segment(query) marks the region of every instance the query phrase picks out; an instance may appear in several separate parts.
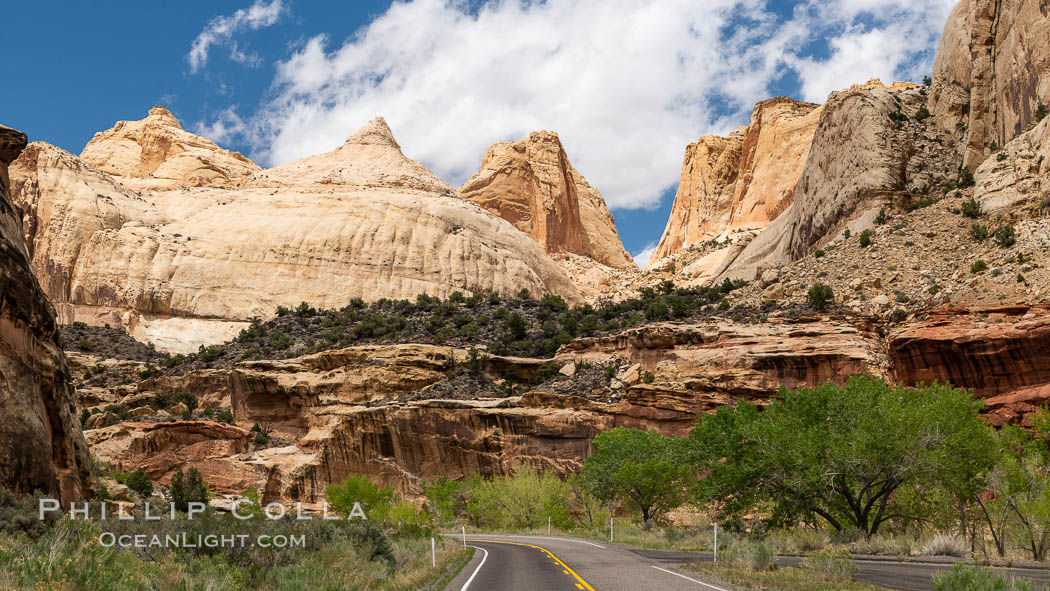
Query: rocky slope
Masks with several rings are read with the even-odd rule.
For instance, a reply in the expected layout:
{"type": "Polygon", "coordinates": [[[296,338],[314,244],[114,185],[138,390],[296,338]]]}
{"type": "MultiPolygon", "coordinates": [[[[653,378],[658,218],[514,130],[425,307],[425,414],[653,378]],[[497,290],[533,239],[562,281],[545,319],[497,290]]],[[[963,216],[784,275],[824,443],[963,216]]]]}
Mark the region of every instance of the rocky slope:
{"type": "Polygon", "coordinates": [[[168,350],[196,350],[199,345],[225,341],[255,316],[269,317],[279,305],[293,307],[303,300],[325,307],[339,307],[356,297],[370,300],[477,291],[510,294],[526,288],[533,294],[558,293],[574,303],[580,298],[571,281],[538,246],[505,221],[462,198],[423,166],[405,157],[382,118],[367,124],[338,149],[266,171],[183,130],[165,109],[155,108],[145,120],[122,124],[94,138],[79,158],[47,144],[33,143],[12,167],[13,197],[23,211],[23,225],[35,272],[58,310],[61,321],[126,327],[134,336],[168,350]],[[97,162],[112,174],[85,162],[97,162]]]}
{"type": "Polygon", "coordinates": [[[54,311],[32,273],[17,214],[8,192],[8,166],[26,146],[25,134],[0,125],[0,413],[4,418],[0,423],[0,487],[24,494],[40,490],[59,498],[63,504],[79,500],[90,493],[92,484],[88,451],[79,423],[74,414],[74,393],[64,355],[58,345],[54,311]]]}
{"type": "Polygon", "coordinates": [[[513,143],[499,142],[489,147],[485,152],[480,170],[459,189],[460,194],[505,219],[530,236],[550,254],[569,252],[587,256],[607,266],[634,268],[633,260],[625,250],[617,232],[613,218],[603,198],[571,164],[556,133],[542,131],[531,133],[528,138],[513,143]]]}
{"type": "Polygon", "coordinates": [[[658,266],[661,259],[704,241],[717,239],[730,233],[762,230],[792,203],[794,188],[805,165],[821,110],[817,105],[779,97],[758,103],[754,108],[750,123],[727,137],[705,136],[687,147],[680,181],[667,226],[651,259],[651,266],[658,266]]]}

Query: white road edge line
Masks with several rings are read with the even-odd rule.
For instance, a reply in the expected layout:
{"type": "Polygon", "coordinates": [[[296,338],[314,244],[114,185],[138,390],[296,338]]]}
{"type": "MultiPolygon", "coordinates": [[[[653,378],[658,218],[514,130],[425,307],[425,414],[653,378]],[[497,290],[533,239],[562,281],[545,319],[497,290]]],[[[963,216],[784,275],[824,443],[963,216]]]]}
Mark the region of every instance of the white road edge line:
{"type": "Polygon", "coordinates": [[[728,590],[706,583],[700,581],[681,574],[676,572],[659,567],[654,565],[649,565],[654,568],[663,572],[677,576],[688,580],[693,582],[710,588],[719,591],[726,591],[728,590]]]}
{"type": "Polygon", "coordinates": [[[476,534],[472,536],[477,539],[487,536],[491,538],[508,538],[531,539],[544,539],[565,541],[585,544],[604,549],[606,547],[595,543],[578,539],[550,536],[516,535],[492,534],[476,534]]]}
{"type": "Polygon", "coordinates": [[[461,588],[460,591],[467,591],[470,585],[484,564],[487,559],[488,553],[486,549],[475,546],[467,546],[480,550],[484,553],[482,560],[468,579],[461,588]]]}

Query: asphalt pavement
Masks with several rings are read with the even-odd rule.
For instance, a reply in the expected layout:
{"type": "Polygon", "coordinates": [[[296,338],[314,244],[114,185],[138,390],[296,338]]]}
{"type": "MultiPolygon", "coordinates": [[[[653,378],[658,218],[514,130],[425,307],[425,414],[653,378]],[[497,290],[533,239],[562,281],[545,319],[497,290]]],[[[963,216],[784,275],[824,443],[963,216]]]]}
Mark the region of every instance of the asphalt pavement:
{"type": "MultiPolygon", "coordinates": [[[[713,560],[712,553],[652,550],[618,544],[559,537],[473,534],[467,536],[467,545],[477,549],[474,558],[447,587],[445,591],[657,591],[731,591],[730,586],[702,575],[678,571],[677,567],[690,562],[713,560]]],[[[933,591],[932,576],[952,567],[949,563],[936,564],[860,558],[855,560],[858,570],[857,580],[900,591],[933,591]]],[[[1007,574],[1037,582],[1036,588],[1050,589],[1050,569],[1003,568],[1007,574]]],[[[794,556],[780,556],[777,564],[797,567],[802,558],[794,556]]]]}

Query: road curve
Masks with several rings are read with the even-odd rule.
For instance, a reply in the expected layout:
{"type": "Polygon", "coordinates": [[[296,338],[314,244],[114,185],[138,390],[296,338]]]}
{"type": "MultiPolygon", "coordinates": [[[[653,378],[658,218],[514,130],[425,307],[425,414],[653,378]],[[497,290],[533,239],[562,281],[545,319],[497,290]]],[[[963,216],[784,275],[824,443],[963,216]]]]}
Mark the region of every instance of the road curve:
{"type": "Polygon", "coordinates": [[[479,549],[474,558],[447,587],[445,591],[605,591],[612,590],[635,591],[728,591],[701,582],[673,571],[673,564],[683,562],[678,556],[669,561],[660,557],[652,558],[638,554],[625,547],[567,538],[535,536],[468,535],[466,544],[479,549]]]}
{"type": "MultiPolygon", "coordinates": [[[[729,586],[696,574],[678,572],[676,566],[691,562],[712,560],[712,553],[640,549],[630,546],[558,537],[474,534],[467,536],[467,544],[479,549],[474,558],[447,587],[445,591],[580,591],[729,591],[729,586]]],[[[913,591],[933,591],[932,576],[949,569],[952,565],[858,559],[854,560],[858,568],[857,580],[896,590],[913,591]]],[[[1034,581],[1037,589],[1050,589],[1050,570],[1010,568],[1000,570],[1012,576],[1034,581]]],[[[781,555],[777,562],[784,566],[797,566],[801,558],[781,555]]]]}

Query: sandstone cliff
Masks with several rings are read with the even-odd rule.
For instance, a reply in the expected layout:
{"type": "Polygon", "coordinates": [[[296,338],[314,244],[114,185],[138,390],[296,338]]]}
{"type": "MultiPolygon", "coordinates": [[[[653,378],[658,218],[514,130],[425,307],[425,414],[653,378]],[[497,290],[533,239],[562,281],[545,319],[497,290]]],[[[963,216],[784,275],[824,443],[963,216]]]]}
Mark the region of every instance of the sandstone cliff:
{"type": "Polygon", "coordinates": [[[805,165],[822,108],[816,105],[779,97],[758,103],[754,108],[750,123],[727,137],[705,136],[687,147],[680,181],[667,226],[651,259],[654,266],[662,259],[691,246],[737,231],[762,230],[792,204],[794,188],[805,165]]]}
{"type": "Polygon", "coordinates": [[[74,414],[74,394],[64,356],[57,343],[54,311],[32,273],[18,215],[8,194],[8,166],[26,146],[25,134],[0,125],[0,416],[0,486],[24,495],[39,490],[56,496],[65,504],[89,495],[92,484],[88,451],[79,422],[74,414]]]}
{"type": "Polygon", "coordinates": [[[571,164],[556,133],[543,131],[530,134],[528,138],[513,143],[499,142],[486,149],[480,170],[459,189],[460,194],[505,219],[530,236],[550,254],[569,252],[588,256],[601,263],[614,267],[634,267],[633,260],[625,250],[617,232],[613,218],[603,198],[571,164]]]}
{"type": "MultiPolygon", "coordinates": [[[[128,422],[87,432],[96,457],[125,469],[144,468],[156,480],[165,481],[183,463],[198,467],[215,491],[238,492],[255,485],[267,498],[319,503],[326,485],[356,472],[410,494],[418,494],[420,479],[442,473],[456,479],[473,474],[502,475],[522,461],[563,475],[579,470],[595,434],[618,425],[681,434],[688,431],[697,414],[740,399],[766,400],[781,385],[812,385],[858,373],[885,374],[878,335],[864,322],[811,319],[799,322],[749,325],[715,319],[695,324],[662,323],[636,328],[617,335],[580,339],[565,347],[553,361],[567,376],[590,371],[599,377],[606,363],[619,366],[616,379],[599,378],[587,388],[567,377],[519,392],[459,392],[453,397],[440,387],[454,367],[462,367],[469,355],[464,349],[420,344],[353,346],[282,361],[245,361],[229,369],[204,369],[146,380],[119,399],[137,415],[159,394],[192,391],[204,405],[231,408],[239,425],[267,425],[273,438],[287,444],[254,449],[246,441],[247,431],[206,422],[128,422]],[[640,380],[643,370],[655,374],[650,384],[640,380]]],[[[493,356],[486,363],[491,379],[531,380],[544,360],[493,356]]]]}
{"type": "Polygon", "coordinates": [[[557,293],[573,303],[580,300],[574,285],[537,244],[527,240],[508,222],[463,199],[423,166],[405,157],[382,118],[369,123],[334,151],[263,171],[182,130],[166,110],[155,108],[144,121],[122,124],[92,140],[81,159],[47,144],[34,143],[12,167],[13,197],[24,211],[23,224],[35,271],[65,322],[80,321],[126,327],[135,336],[165,349],[185,351],[232,337],[253,316],[267,317],[280,305],[292,307],[303,301],[324,308],[342,307],[351,299],[412,298],[421,293],[445,297],[455,291],[557,293]],[[136,149],[141,140],[147,147],[165,143],[157,138],[173,138],[170,150],[136,149]],[[107,166],[117,177],[85,162],[85,158],[107,166]],[[209,186],[186,187],[193,179],[209,186]],[[237,189],[221,184],[237,180],[237,189]]]}
{"type": "Polygon", "coordinates": [[[796,185],[791,205],[739,254],[722,274],[736,278],[752,279],[764,268],[780,266],[809,254],[850,227],[857,233],[870,226],[878,211],[893,201],[897,194],[926,193],[955,176],[951,152],[937,134],[915,118],[925,101],[917,86],[900,82],[888,88],[876,80],[831,94],[821,110],[808,158],[796,185]]]}
{"type": "Polygon", "coordinates": [[[934,63],[932,91],[929,98],[931,111],[945,129],[961,131],[963,139],[958,147],[966,165],[973,171],[992,151],[992,144],[1003,145],[1021,133],[1033,122],[1039,105],[1050,106],[1050,8],[1044,0],[961,0],[954,9],[945,28],[934,63]]]}

